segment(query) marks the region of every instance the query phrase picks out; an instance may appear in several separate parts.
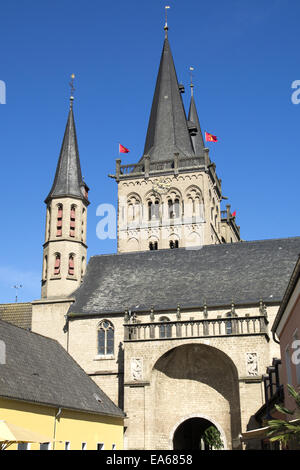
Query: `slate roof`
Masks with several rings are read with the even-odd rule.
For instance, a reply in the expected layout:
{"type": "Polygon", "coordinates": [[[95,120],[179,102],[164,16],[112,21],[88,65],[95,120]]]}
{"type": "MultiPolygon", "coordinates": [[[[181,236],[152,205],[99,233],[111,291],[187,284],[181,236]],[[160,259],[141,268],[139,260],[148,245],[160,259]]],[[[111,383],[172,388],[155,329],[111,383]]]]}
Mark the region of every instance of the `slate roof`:
{"type": "Polygon", "coordinates": [[[144,150],[144,154],[150,155],[150,160],[155,162],[174,158],[174,153],[180,153],[181,157],[190,157],[194,156],[190,135],[188,129],[185,111],[180,91],[176,72],[168,38],[166,37],[164,42],[152,105],[144,150]]]}
{"type": "Polygon", "coordinates": [[[82,286],[71,295],[77,300],[71,306],[69,312],[75,314],[102,314],[122,312],[127,308],[137,311],[150,310],[152,304],[155,309],[174,308],[179,304],[184,308],[202,306],[205,301],[212,306],[230,305],[233,299],[236,304],[246,304],[257,303],[261,298],[266,302],[280,302],[300,250],[300,237],[294,238],[278,239],[205,246],[198,250],[184,249],[164,250],[95,256],[90,259],[82,286]]]}
{"type": "Polygon", "coordinates": [[[0,320],[0,340],[4,341],[6,348],[6,364],[0,364],[0,396],[8,398],[81,411],[115,416],[116,417],[124,417],[124,413],[115,405],[64,349],[57,341],[23,329],[0,320]],[[97,401],[96,397],[100,397],[101,403],[97,401]]]}
{"type": "Polygon", "coordinates": [[[31,330],[32,318],[32,303],[12,303],[10,304],[0,304],[0,319],[8,322],[20,327],[31,330]]]}
{"type": "Polygon", "coordinates": [[[82,190],[84,185],[81,170],[78,147],[74,117],[72,104],[69,113],[66,127],[55,176],[52,188],[51,188],[50,192],[45,201],[46,203],[51,198],[56,197],[69,196],[79,198],[85,200],[82,190]]]}

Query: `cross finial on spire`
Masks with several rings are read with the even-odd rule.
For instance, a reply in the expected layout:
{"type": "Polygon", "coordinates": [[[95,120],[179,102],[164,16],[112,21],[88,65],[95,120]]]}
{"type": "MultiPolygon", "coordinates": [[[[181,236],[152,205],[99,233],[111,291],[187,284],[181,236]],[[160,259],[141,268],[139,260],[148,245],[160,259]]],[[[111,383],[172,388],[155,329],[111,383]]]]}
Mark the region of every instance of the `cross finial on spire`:
{"type": "Polygon", "coordinates": [[[193,96],[193,90],[194,86],[193,81],[193,74],[192,72],[194,71],[194,67],[190,66],[189,71],[190,69],[190,84],[191,92],[191,96],[193,96]]]}
{"type": "Polygon", "coordinates": [[[167,14],[167,10],[170,9],[170,6],[165,6],[165,24],[164,28],[165,32],[165,36],[167,39],[168,35],[168,31],[169,27],[168,29],[167,14]]]}
{"type": "Polygon", "coordinates": [[[69,84],[70,86],[71,93],[70,98],[70,108],[72,107],[74,98],[74,90],[75,92],[74,84],[75,74],[72,74],[71,76],[71,80],[69,84]]]}

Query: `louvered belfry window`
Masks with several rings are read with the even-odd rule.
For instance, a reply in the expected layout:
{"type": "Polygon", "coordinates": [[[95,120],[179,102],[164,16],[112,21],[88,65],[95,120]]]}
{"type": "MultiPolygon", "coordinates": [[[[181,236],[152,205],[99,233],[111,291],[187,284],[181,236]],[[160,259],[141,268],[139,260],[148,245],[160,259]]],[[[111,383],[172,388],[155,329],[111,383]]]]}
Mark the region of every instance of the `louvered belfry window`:
{"type": "Polygon", "coordinates": [[[55,256],[54,274],[54,275],[58,275],[60,274],[60,270],[61,258],[59,253],[58,252],[55,256]]]}
{"type": "Polygon", "coordinates": [[[114,353],[114,328],[113,324],[109,321],[107,320],[103,320],[100,324],[98,328],[98,355],[104,356],[105,355],[113,355],[114,353]]]}
{"type": "Polygon", "coordinates": [[[62,226],[63,210],[63,206],[61,205],[58,206],[57,217],[57,229],[56,236],[62,236],[62,226]]]}
{"type": "Polygon", "coordinates": [[[75,229],[76,215],[76,211],[75,206],[73,206],[71,207],[70,218],[70,235],[71,237],[75,237],[75,229]]]}
{"type": "Polygon", "coordinates": [[[74,255],[72,254],[69,255],[69,259],[68,274],[70,275],[74,275],[74,270],[75,266],[74,259],[74,255]]]}

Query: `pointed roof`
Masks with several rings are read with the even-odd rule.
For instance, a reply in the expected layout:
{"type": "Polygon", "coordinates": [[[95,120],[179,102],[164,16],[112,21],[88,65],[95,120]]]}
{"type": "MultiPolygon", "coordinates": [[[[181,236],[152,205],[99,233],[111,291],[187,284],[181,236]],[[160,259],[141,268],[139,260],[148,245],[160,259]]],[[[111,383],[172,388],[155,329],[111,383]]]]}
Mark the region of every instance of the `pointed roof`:
{"type": "Polygon", "coordinates": [[[76,132],[72,102],[72,98],[71,100],[70,109],[60,154],[53,185],[49,194],[45,202],[47,203],[49,199],[57,197],[69,196],[86,200],[83,193],[82,188],[86,186],[83,180],[81,170],[79,155],[76,132]]]}
{"type": "Polygon", "coordinates": [[[188,117],[188,121],[194,124],[196,128],[195,132],[191,133],[191,138],[195,155],[199,156],[203,155],[203,150],[205,147],[204,141],[202,133],[198,115],[193,93],[192,92],[188,117]]]}
{"type": "Polygon", "coordinates": [[[176,72],[167,34],[166,35],[163,47],[159,69],[149,122],[144,151],[144,155],[149,154],[151,161],[159,161],[173,159],[174,153],[178,153],[183,157],[190,157],[194,155],[193,149],[187,123],[185,111],[180,91],[176,72]]]}

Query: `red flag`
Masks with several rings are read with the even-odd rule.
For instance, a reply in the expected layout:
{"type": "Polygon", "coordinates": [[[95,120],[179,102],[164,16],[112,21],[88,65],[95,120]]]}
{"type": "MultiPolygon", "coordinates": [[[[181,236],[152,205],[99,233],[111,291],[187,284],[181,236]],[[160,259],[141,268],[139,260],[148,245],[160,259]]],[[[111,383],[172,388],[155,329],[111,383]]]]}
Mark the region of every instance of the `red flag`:
{"type": "Polygon", "coordinates": [[[129,149],[128,149],[122,145],[120,143],[119,146],[119,153],[129,153],[129,149]]]}
{"type": "Polygon", "coordinates": [[[218,141],[217,137],[209,133],[205,132],[205,137],[207,142],[218,142],[218,141]]]}
{"type": "Polygon", "coordinates": [[[233,218],[234,217],[236,216],[236,212],[235,210],[232,214],[233,218]]]}

